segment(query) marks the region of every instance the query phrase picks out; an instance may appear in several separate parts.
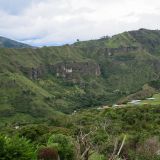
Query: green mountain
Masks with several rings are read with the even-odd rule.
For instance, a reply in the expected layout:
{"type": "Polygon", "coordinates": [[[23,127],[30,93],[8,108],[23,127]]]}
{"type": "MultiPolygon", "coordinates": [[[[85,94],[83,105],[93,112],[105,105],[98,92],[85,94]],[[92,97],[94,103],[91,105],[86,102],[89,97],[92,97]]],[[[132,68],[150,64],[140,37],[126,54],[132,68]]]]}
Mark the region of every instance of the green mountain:
{"type": "Polygon", "coordinates": [[[7,38],[3,37],[0,36],[0,47],[3,48],[1,47],[6,48],[31,48],[31,46],[26,44],[15,41],[7,38]]]}
{"type": "Polygon", "coordinates": [[[62,112],[66,113],[70,113],[78,109],[113,104],[133,93],[139,93],[143,94],[144,87],[148,84],[148,88],[150,88],[145,96],[150,96],[153,92],[153,87],[149,87],[149,84],[153,81],[158,81],[160,73],[160,30],[152,30],[140,29],[140,30],[121,33],[112,37],[106,37],[96,40],[77,42],[71,45],[67,45],[56,47],[31,48],[27,47],[6,48],[3,46],[0,50],[0,111],[1,123],[7,122],[20,123],[41,121],[55,121],[56,118],[63,116],[62,112]]]}

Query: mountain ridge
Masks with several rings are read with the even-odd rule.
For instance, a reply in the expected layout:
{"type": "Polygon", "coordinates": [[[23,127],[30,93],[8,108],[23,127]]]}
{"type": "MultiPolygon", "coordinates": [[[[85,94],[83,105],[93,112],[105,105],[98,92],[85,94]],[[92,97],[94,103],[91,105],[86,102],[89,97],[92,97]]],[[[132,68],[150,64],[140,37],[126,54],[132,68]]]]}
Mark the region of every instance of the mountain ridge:
{"type": "Polygon", "coordinates": [[[0,36],[0,48],[31,48],[33,47],[27,44],[16,41],[2,36],[0,36]]]}

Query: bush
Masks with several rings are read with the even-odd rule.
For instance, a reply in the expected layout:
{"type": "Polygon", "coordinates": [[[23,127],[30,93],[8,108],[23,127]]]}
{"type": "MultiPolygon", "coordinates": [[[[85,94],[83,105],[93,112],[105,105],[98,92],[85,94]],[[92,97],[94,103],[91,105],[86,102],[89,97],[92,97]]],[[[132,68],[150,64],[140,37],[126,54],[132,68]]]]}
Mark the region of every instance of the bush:
{"type": "Polygon", "coordinates": [[[34,160],[35,158],[35,151],[34,153],[35,149],[34,146],[27,140],[23,138],[20,138],[16,136],[11,138],[1,135],[0,136],[0,159],[3,160],[34,160]]]}
{"type": "Polygon", "coordinates": [[[28,139],[32,142],[35,142],[40,143],[43,137],[43,135],[44,135],[50,132],[50,131],[49,127],[48,127],[44,125],[27,125],[29,126],[22,127],[19,131],[19,135],[24,137],[28,139]]]}
{"type": "Polygon", "coordinates": [[[74,147],[75,149],[74,144],[72,138],[68,136],[66,136],[62,134],[54,134],[56,135],[52,135],[49,139],[48,142],[48,146],[52,146],[53,148],[57,149],[60,156],[60,159],[63,160],[73,160],[74,158],[75,153],[74,151],[74,147]]]}
{"type": "Polygon", "coordinates": [[[43,147],[38,150],[37,159],[40,160],[58,160],[59,158],[58,152],[53,148],[49,147],[43,147]]]}

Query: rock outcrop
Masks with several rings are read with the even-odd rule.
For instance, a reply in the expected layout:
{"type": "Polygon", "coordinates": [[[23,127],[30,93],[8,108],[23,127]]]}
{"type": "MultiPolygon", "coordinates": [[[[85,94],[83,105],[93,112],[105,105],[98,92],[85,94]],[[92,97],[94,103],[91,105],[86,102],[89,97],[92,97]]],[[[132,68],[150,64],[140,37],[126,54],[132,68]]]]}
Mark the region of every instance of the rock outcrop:
{"type": "Polygon", "coordinates": [[[68,80],[76,79],[77,77],[92,76],[100,76],[101,73],[99,65],[93,62],[89,61],[87,62],[60,62],[55,64],[42,66],[35,68],[23,68],[22,71],[24,73],[31,79],[36,80],[43,77],[48,73],[50,73],[58,77],[68,80]]]}
{"type": "Polygon", "coordinates": [[[99,76],[101,72],[100,73],[100,68],[98,64],[91,62],[62,62],[58,63],[54,65],[50,65],[50,71],[56,74],[57,77],[70,78],[75,78],[73,77],[77,75],[84,76],[99,76]]]}

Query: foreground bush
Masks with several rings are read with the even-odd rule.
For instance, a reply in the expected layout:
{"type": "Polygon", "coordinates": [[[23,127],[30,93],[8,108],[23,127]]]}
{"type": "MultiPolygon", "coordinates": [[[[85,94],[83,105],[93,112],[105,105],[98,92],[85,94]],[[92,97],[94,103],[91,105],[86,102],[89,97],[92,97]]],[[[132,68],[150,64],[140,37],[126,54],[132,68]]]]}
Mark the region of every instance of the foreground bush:
{"type": "Polygon", "coordinates": [[[34,146],[28,141],[26,139],[17,137],[16,136],[11,138],[1,135],[0,136],[0,159],[3,160],[34,160],[35,158],[35,151],[34,153],[35,149],[34,146]]]}
{"type": "Polygon", "coordinates": [[[60,154],[60,159],[63,160],[73,160],[75,155],[74,152],[75,154],[74,149],[75,149],[73,141],[71,137],[63,135],[64,134],[54,134],[56,135],[52,135],[49,139],[48,142],[48,146],[51,146],[58,150],[59,156],[60,154]]]}
{"type": "Polygon", "coordinates": [[[40,160],[59,160],[59,156],[58,153],[54,148],[50,147],[43,147],[39,149],[37,155],[37,159],[40,160]]]}

